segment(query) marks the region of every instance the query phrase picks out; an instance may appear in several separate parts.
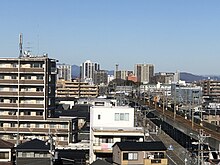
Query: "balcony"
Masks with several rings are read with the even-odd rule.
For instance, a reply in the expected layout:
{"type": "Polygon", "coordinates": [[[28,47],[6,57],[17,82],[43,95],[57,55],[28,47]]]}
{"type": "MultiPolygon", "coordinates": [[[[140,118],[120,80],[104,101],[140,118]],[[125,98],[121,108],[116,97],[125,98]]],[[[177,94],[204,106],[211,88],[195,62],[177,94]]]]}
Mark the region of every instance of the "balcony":
{"type": "Polygon", "coordinates": [[[44,92],[20,92],[20,96],[34,96],[32,97],[38,96],[42,96],[43,97],[44,96],[44,92]]]}
{"type": "MultiPolygon", "coordinates": [[[[54,133],[58,135],[58,134],[62,135],[60,134],[64,134],[67,135],[68,133],[68,131],[67,128],[64,132],[60,132],[56,129],[50,129],[50,130],[47,128],[41,128],[25,127],[19,127],[19,132],[27,133],[38,134],[44,134],[50,131],[53,135],[54,133]]],[[[17,132],[17,127],[0,127],[0,132],[6,132],[10,133],[17,132]]]]}
{"type": "Polygon", "coordinates": [[[17,98],[18,92],[6,91],[1,91],[0,94],[0,96],[10,96],[15,97],[16,96],[17,98]]]}
{"type": "Polygon", "coordinates": [[[43,73],[44,72],[44,68],[20,68],[20,72],[29,73],[35,73],[35,72],[39,73],[43,73]]]}
{"type": "Polygon", "coordinates": [[[20,108],[44,108],[44,105],[42,104],[32,104],[24,103],[20,103],[20,108]]]}
{"type": "Polygon", "coordinates": [[[35,80],[28,79],[24,80],[20,80],[20,84],[39,84],[43,85],[44,84],[44,80],[35,80]]]}
{"type": "Polygon", "coordinates": [[[93,148],[96,153],[98,152],[99,153],[112,153],[112,146],[115,144],[113,143],[93,143],[93,148]]]}
{"type": "MultiPolygon", "coordinates": [[[[36,73],[34,72],[39,73],[43,73],[44,72],[44,68],[20,68],[19,72],[20,70],[20,73],[24,72],[22,73],[36,73]]],[[[18,72],[18,68],[12,68],[14,67],[10,68],[0,68],[0,72],[3,73],[17,73],[18,72]]]]}
{"type": "Polygon", "coordinates": [[[15,107],[17,107],[17,103],[2,103],[1,101],[0,106],[1,108],[5,108],[10,107],[10,108],[15,107]]]}
{"type": "Polygon", "coordinates": [[[0,72],[3,73],[14,73],[18,72],[18,68],[0,68],[0,72]]]}
{"type": "Polygon", "coordinates": [[[18,84],[18,80],[14,79],[1,79],[0,82],[0,84],[5,84],[3,85],[7,84],[10,85],[14,84],[18,84]]]}
{"type": "MultiPolygon", "coordinates": [[[[29,115],[21,116],[20,114],[19,119],[20,120],[43,120],[44,119],[43,116],[27,116],[29,115]]],[[[17,115],[0,115],[0,121],[2,119],[13,120],[17,120],[17,115]]]]}

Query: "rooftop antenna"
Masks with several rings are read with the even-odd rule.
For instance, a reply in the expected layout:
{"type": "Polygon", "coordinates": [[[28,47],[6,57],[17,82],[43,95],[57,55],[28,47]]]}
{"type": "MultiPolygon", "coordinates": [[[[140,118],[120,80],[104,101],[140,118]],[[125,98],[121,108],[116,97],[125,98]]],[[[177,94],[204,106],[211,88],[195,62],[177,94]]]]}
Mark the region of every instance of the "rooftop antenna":
{"type": "Polygon", "coordinates": [[[23,47],[22,49],[23,43],[23,34],[21,32],[19,35],[19,58],[22,57],[23,53],[23,47]]]}

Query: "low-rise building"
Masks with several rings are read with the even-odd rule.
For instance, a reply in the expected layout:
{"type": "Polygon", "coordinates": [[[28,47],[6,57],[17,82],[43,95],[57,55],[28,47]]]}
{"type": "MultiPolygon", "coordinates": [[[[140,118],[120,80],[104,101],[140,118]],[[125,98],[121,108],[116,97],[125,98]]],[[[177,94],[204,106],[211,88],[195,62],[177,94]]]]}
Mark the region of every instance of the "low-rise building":
{"type": "Polygon", "coordinates": [[[121,165],[151,165],[155,164],[160,165],[168,165],[168,160],[166,156],[166,150],[167,150],[165,146],[161,141],[143,142],[133,142],[129,141],[131,142],[118,142],[113,145],[113,164],[116,165],[120,164],[121,165]]]}
{"type": "Polygon", "coordinates": [[[28,141],[17,146],[16,149],[16,161],[17,165],[32,164],[32,163],[36,165],[50,165],[52,160],[52,148],[54,148],[54,146],[50,146],[50,143],[45,143],[47,142],[43,141],[37,139],[33,139],[33,140],[28,141]]]}
{"type": "Polygon", "coordinates": [[[13,156],[14,150],[14,144],[1,139],[0,140],[0,165],[13,165],[14,160],[13,156]]]}
{"type": "MultiPolygon", "coordinates": [[[[91,163],[97,159],[101,159],[112,158],[112,147],[114,143],[124,141],[143,141],[144,137],[144,129],[141,127],[134,127],[134,108],[133,108],[126,106],[117,106],[117,104],[105,104],[103,100],[95,104],[95,106],[92,106],[90,110],[90,163],[91,163]]],[[[108,101],[112,103],[114,102],[110,101],[108,101]]]]}
{"type": "Polygon", "coordinates": [[[220,109],[207,109],[205,110],[204,110],[203,114],[202,112],[203,121],[205,121],[212,124],[220,126],[220,109]]]}

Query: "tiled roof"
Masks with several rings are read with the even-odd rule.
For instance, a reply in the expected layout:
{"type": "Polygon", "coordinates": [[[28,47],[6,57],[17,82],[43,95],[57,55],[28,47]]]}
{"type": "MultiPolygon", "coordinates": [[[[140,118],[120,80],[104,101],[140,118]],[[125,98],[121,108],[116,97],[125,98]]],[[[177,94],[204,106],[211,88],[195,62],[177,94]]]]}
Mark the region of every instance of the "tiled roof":
{"type": "Polygon", "coordinates": [[[8,148],[6,149],[11,148],[11,150],[14,146],[14,144],[4,140],[0,139],[0,149],[8,148]]]}
{"type": "Polygon", "coordinates": [[[163,151],[167,150],[167,149],[164,144],[160,141],[154,141],[150,142],[116,142],[113,146],[113,148],[116,144],[120,149],[122,151],[163,151]]]}
{"type": "Polygon", "coordinates": [[[38,150],[43,151],[48,151],[50,149],[50,145],[48,142],[48,144],[44,141],[42,141],[38,139],[33,139],[33,140],[25,142],[17,146],[17,150],[20,151],[18,150],[22,151],[20,150],[24,151],[25,150],[34,151],[40,151],[38,150]]]}

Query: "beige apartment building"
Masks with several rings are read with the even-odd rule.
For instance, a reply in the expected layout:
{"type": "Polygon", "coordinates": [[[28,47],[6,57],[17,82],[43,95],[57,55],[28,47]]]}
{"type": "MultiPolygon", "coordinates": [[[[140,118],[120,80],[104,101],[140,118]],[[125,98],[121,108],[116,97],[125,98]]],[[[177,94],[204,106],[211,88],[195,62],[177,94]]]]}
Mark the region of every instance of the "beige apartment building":
{"type": "Polygon", "coordinates": [[[48,58],[47,55],[41,56],[24,55],[18,58],[0,58],[0,138],[10,141],[14,143],[19,143],[27,139],[38,138],[44,140],[48,139],[48,134],[52,134],[58,145],[66,145],[74,140],[72,133],[74,129],[74,119],[60,118],[52,118],[55,108],[55,95],[56,73],[56,60],[48,58]]]}
{"type": "Polygon", "coordinates": [[[57,83],[56,96],[59,97],[66,97],[83,98],[94,98],[98,96],[98,86],[96,85],[91,85],[87,82],[69,81],[62,80],[58,80],[57,83]]]}

